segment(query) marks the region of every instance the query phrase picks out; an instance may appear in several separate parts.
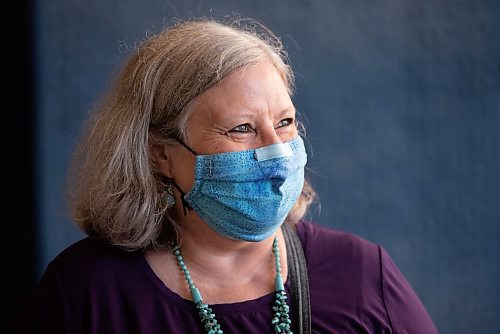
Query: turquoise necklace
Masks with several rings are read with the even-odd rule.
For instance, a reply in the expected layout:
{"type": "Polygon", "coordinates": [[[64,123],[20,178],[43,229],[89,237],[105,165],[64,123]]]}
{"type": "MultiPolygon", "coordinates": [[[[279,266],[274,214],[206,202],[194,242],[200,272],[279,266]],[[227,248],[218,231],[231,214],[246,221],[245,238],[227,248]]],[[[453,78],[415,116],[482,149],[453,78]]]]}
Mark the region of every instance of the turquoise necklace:
{"type": "MultiPolygon", "coordinates": [[[[283,333],[292,334],[291,327],[291,321],[289,318],[289,307],[286,303],[287,298],[281,274],[281,268],[278,241],[275,236],[273,243],[273,251],[274,255],[276,272],[275,283],[275,300],[273,308],[274,314],[271,322],[274,327],[276,333],[283,333]]],[[[185,264],[182,256],[179,247],[175,247],[173,252],[177,259],[180,268],[183,273],[200,318],[203,327],[208,334],[224,334],[211,308],[203,302],[200,291],[196,287],[185,264]]]]}

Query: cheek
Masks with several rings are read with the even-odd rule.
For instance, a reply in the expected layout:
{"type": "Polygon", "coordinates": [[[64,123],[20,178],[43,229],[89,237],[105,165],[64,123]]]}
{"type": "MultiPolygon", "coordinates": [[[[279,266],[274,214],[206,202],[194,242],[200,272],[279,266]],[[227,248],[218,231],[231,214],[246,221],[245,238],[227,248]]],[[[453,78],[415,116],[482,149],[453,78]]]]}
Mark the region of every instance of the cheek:
{"type": "Polygon", "coordinates": [[[295,124],[291,126],[290,137],[289,139],[293,139],[293,138],[297,137],[298,133],[298,129],[296,124],[295,124]]]}
{"type": "Polygon", "coordinates": [[[226,135],[217,134],[217,135],[210,137],[205,138],[204,143],[204,147],[205,151],[209,154],[214,154],[227,152],[239,150],[237,143],[226,135]]]}
{"type": "Polygon", "coordinates": [[[296,126],[297,125],[290,125],[292,126],[277,129],[276,132],[279,137],[280,137],[281,141],[282,142],[286,142],[291,140],[298,136],[298,130],[296,126]]]}
{"type": "Polygon", "coordinates": [[[174,180],[179,187],[186,193],[190,191],[193,185],[194,178],[194,174],[195,156],[186,156],[184,153],[183,156],[176,159],[173,163],[173,176],[174,180]]]}

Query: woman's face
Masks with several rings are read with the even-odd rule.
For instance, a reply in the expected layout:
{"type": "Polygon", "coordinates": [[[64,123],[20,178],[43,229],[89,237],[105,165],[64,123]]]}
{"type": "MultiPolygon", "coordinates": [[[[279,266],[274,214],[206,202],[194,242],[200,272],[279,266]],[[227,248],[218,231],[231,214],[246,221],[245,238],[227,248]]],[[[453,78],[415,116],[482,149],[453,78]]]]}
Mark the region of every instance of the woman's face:
{"type": "MultiPolygon", "coordinates": [[[[271,63],[264,62],[235,71],[218,84],[202,94],[193,101],[191,113],[187,121],[187,145],[199,154],[210,154],[253,149],[276,143],[289,141],[298,135],[295,117],[295,109],[282,78],[271,63]]],[[[170,171],[177,184],[186,192],[192,188],[195,156],[179,144],[170,149],[170,171]]]]}

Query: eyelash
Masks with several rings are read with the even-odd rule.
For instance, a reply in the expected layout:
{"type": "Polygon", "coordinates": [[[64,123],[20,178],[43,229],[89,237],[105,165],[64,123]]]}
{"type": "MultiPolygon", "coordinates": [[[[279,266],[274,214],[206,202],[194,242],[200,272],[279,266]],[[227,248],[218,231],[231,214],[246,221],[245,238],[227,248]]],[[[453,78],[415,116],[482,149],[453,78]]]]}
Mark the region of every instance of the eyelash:
{"type": "MultiPolygon", "coordinates": [[[[246,133],[251,132],[249,131],[254,129],[250,126],[251,125],[247,123],[245,124],[241,124],[230,130],[227,132],[234,133],[246,133]],[[241,127],[245,127],[245,129],[243,130],[239,130],[237,129],[241,127]]],[[[294,124],[294,119],[292,118],[288,118],[281,120],[275,128],[276,129],[286,127],[294,124]],[[285,122],[286,120],[287,124],[283,125],[279,125],[284,122],[285,122]]]]}
{"type": "Polygon", "coordinates": [[[246,124],[242,124],[237,126],[229,131],[231,133],[246,133],[251,131],[249,130],[253,130],[249,124],[247,122],[246,124]],[[245,127],[245,130],[238,130],[238,128],[242,128],[240,127],[245,127]]]}
{"type": "Polygon", "coordinates": [[[280,124],[285,121],[287,121],[287,124],[279,126],[279,125],[274,128],[279,128],[288,126],[293,125],[295,120],[292,118],[287,118],[282,120],[277,124],[280,124]]]}

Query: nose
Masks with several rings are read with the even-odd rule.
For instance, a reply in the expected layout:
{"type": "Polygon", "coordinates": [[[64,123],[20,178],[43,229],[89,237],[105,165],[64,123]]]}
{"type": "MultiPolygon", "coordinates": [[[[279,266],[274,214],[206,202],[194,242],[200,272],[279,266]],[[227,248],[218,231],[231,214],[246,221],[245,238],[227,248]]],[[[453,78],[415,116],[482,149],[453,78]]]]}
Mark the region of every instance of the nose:
{"type": "Polygon", "coordinates": [[[269,125],[271,126],[266,126],[266,127],[261,133],[261,147],[266,146],[274,144],[283,142],[279,135],[276,132],[276,130],[273,125],[269,125]]]}

